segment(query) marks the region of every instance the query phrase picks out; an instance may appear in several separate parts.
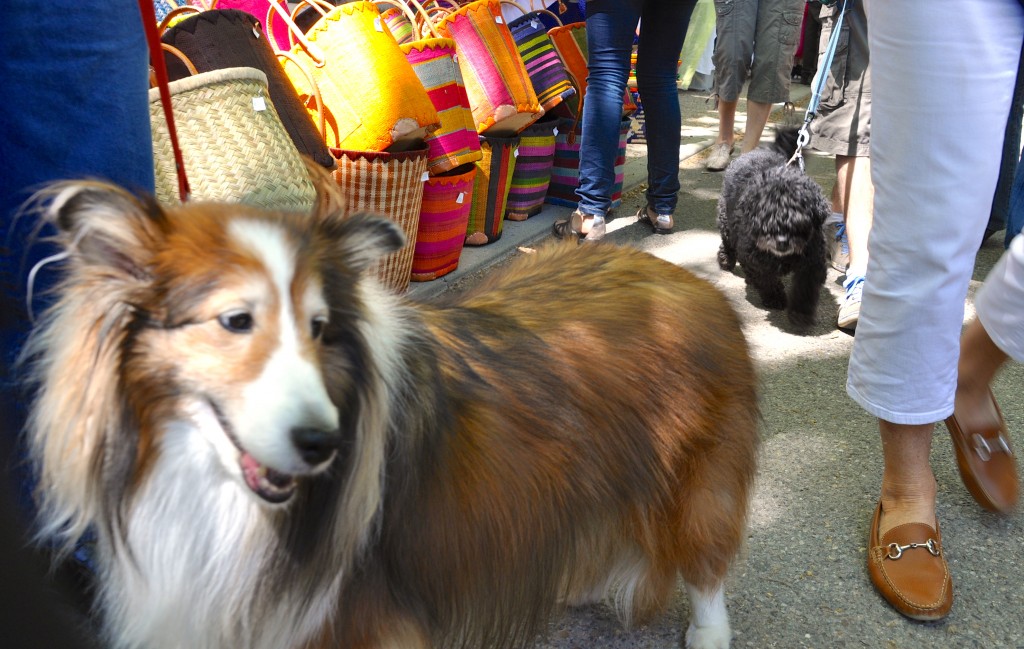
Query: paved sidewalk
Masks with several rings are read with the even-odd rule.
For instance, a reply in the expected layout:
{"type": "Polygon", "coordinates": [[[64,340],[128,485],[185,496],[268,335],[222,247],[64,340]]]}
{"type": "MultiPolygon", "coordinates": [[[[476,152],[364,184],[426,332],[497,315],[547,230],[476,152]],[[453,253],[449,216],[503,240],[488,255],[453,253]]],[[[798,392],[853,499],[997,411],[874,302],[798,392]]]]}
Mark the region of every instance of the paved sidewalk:
{"type": "MultiPolygon", "coordinates": [[[[830,269],[827,285],[831,300],[822,298],[817,325],[801,335],[790,328],[783,313],[762,309],[756,296],[747,291],[740,274],[720,271],[715,259],[719,238],[713,218],[722,175],[704,171],[702,161],[717,129],[717,120],[705,93],[680,92],[684,115],[684,152],[689,154],[680,167],[681,190],[675,233],[656,236],[632,217],[643,203],[644,148],[631,146],[623,204],[609,224],[609,241],[634,246],[688,268],[718,285],[738,309],[762,378],[763,450],[746,547],[730,576],[726,596],[734,632],[733,647],[855,647],[908,649],[938,647],[1024,647],[1024,521],[1020,513],[1003,518],[981,511],[962,485],[944,425],[937,425],[932,457],[939,488],[938,514],[955,587],[955,604],[947,620],[925,624],[908,622],[875,595],[866,573],[867,531],[879,489],[881,459],[876,422],[845,395],[845,378],[853,337],[836,329],[835,318],[842,291],[838,273],[830,269]]],[[[648,625],[624,632],[605,607],[578,608],[553,624],[550,636],[539,640],[534,649],[660,649],[678,646],[690,609],[681,592],[667,613],[648,625]]],[[[410,294],[416,300],[467,287],[512,257],[548,239],[552,221],[570,210],[550,207],[523,223],[506,222],[503,238],[485,247],[465,250],[459,269],[445,278],[411,287],[410,294]]],[[[1024,403],[1020,398],[1024,366],[1010,365],[993,387],[1018,447],[1024,449],[1024,403]]],[[[1001,236],[993,236],[981,248],[969,298],[968,318],[973,315],[973,292],[1002,252],[1001,236]]],[[[829,192],[835,174],[832,158],[808,154],[808,171],[829,192]]],[[[794,84],[794,100],[805,104],[808,88],[794,84]]],[[[639,323],[624,335],[638,335],[644,323],[639,323]]]]}

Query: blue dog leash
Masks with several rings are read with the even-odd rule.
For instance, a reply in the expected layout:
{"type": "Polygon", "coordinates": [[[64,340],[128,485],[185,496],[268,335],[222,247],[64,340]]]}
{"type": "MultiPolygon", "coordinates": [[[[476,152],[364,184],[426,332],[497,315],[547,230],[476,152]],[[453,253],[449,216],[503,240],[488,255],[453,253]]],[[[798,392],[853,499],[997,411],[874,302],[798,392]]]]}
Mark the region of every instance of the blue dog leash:
{"type": "Polygon", "coordinates": [[[839,39],[845,14],[853,0],[843,0],[842,5],[832,31],[824,54],[819,62],[818,69],[813,81],[811,98],[808,104],[803,124],[798,134],[796,150],[787,165],[796,160],[803,171],[804,161],[801,153],[803,148],[809,144],[811,139],[810,124],[816,116],[822,93],[832,62],[839,39]]]}

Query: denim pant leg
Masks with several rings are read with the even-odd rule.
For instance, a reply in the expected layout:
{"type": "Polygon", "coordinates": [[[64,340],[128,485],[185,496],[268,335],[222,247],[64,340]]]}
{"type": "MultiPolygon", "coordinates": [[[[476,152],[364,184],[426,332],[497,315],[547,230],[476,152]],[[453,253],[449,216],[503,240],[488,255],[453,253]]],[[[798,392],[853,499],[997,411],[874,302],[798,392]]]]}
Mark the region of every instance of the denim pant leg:
{"type": "Polygon", "coordinates": [[[677,0],[673,2],[657,2],[649,0],[643,8],[637,60],[637,83],[646,118],[648,157],[648,188],[646,194],[648,204],[659,214],[672,214],[676,205],[679,188],[679,153],[681,125],[681,115],[677,85],[678,61],[689,22],[696,0],[677,0]]]}
{"type": "Polygon", "coordinates": [[[614,183],[614,163],[618,152],[619,134],[624,95],[628,79],[633,40],[640,13],[640,0],[589,0],[586,4],[586,17],[589,71],[583,109],[579,172],[580,184],[576,192],[580,199],[579,210],[587,214],[606,216],[611,206],[611,196],[614,183]]]}
{"type": "MultiPolygon", "coordinates": [[[[55,180],[89,177],[110,180],[129,189],[154,193],[154,178],[148,96],[149,58],[137,0],[52,0],[44,4],[20,2],[5,3],[0,29],[0,97],[5,108],[0,118],[0,268],[0,366],[0,408],[8,435],[19,433],[25,416],[24,382],[14,375],[11,365],[30,328],[25,291],[29,269],[54,250],[39,240],[50,232],[36,233],[33,218],[14,219],[21,206],[40,185],[55,180]]],[[[45,266],[36,277],[32,309],[37,317],[45,305],[45,291],[56,283],[59,275],[58,264],[45,266]]]]}
{"type": "Polygon", "coordinates": [[[1024,155],[1016,167],[1007,214],[1006,231],[1004,245],[1009,248],[1011,241],[1024,230],[1024,155]]]}

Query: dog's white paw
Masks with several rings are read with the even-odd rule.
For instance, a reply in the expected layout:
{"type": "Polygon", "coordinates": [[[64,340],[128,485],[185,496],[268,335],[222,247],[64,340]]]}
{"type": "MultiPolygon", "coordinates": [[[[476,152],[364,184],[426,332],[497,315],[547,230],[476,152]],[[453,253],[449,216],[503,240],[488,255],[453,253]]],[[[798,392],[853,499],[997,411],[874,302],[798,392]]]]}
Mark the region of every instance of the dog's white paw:
{"type": "Polygon", "coordinates": [[[731,638],[731,632],[728,624],[717,625],[702,627],[697,627],[691,623],[685,635],[685,645],[686,649],[729,649],[731,638]]]}

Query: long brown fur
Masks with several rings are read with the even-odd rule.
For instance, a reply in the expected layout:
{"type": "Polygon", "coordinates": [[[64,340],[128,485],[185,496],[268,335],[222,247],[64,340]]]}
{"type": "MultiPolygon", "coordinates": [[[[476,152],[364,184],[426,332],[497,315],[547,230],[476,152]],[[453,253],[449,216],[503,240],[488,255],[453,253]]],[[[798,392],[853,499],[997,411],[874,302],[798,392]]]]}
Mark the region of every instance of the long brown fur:
{"type": "MultiPolygon", "coordinates": [[[[388,295],[372,279],[372,262],[401,244],[397,228],[371,218],[340,219],[337,202],[325,190],[312,217],[225,206],[187,206],[168,212],[108,186],[66,186],[56,188],[51,216],[73,256],[60,301],[30,347],[42,389],[31,432],[33,455],[43,477],[44,534],[68,540],[90,526],[100,525],[101,579],[112,579],[139,523],[132,519],[162,458],[162,423],[179,416],[177,401],[193,384],[176,383],[175,366],[187,362],[218,368],[218,345],[183,345],[173,318],[203,309],[204,291],[251,260],[230,255],[230,245],[211,238],[217,221],[256,219],[274,224],[296,250],[298,282],[321,281],[331,316],[316,352],[330,398],[339,411],[344,449],[328,472],[302,477],[298,494],[284,509],[254,510],[245,567],[263,572],[260,589],[230,610],[253,623],[272,618],[281,602],[327,613],[295,627],[295,647],[361,649],[523,646],[563,605],[610,599],[626,622],[643,620],[663,609],[681,579],[708,593],[719,589],[742,543],[758,450],[758,383],[738,318],[720,291],[688,271],[637,250],[604,244],[584,247],[551,245],[520,259],[467,293],[429,302],[388,295]],[[180,251],[194,245],[194,260],[164,255],[171,243],[180,251]]],[[[117,615],[130,607],[123,588],[110,586],[101,597],[115,646],[133,646],[117,615]]],[[[246,368],[225,366],[217,385],[243,379],[246,368]]],[[[227,525],[199,510],[191,524],[227,525]]],[[[209,574],[194,574],[197,592],[204,590],[209,574]]]]}

